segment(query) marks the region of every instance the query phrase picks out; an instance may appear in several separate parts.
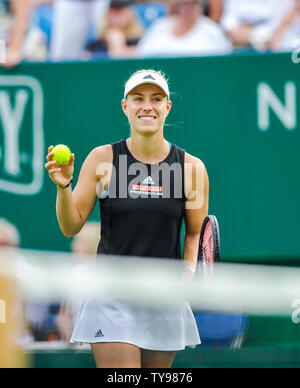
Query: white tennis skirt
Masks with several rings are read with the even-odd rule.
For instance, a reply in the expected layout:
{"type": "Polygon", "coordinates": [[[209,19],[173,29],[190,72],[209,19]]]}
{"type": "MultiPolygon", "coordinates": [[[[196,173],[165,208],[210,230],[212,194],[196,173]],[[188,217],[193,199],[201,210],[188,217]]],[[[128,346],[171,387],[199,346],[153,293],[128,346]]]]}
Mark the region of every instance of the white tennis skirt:
{"type": "Polygon", "coordinates": [[[183,301],[174,307],[159,308],[147,307],[136,307],[120,301],[111,301],[106,303],[102,303],[93,301],[86,301],[83,305],[76,321],[70,343],[87,343],[91,344],[96,343],[113,342],[128,343],[143,349],[161,351],[178,351],[189,347],[193,348],[200,343],[200,339],[197,326],[190,306],[188,302],[183,301]]]}

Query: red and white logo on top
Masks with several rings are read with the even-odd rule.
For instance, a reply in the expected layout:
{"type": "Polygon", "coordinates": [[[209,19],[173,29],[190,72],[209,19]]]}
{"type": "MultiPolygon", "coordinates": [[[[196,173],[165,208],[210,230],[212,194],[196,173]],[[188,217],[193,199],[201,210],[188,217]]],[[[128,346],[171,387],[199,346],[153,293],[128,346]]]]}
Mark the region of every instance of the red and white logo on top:
{"type": "Polygon", "coordinates": [[[141,184],[133,184],[132,186],[132,190],[140,192],[149,193],[162,193],[163,191],[163,187],[161,186],[156,186],[155,183],[151,177],[152,176],[148,176],[147,178],[143,180],[141,184]]]}

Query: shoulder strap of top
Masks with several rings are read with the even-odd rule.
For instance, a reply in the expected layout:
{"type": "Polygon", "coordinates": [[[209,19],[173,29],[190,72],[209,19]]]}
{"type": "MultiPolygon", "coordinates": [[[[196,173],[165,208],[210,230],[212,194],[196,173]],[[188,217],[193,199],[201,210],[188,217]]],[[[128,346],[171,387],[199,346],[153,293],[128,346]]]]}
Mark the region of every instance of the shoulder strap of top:
{"type": "Polygon", "coordinates": [[[179,147],[174,144],[169,143],[170,145],[170,149],[171,151],[174,147],[174,150],[172,154],[172,157],[170,161],[172,163],[177,162],[183,165],[181,166],[184,167],[185,155],[185,150],[179,147]]]}
{"type": "Polygon", "coordinates": [[[116,142],[111,144],[113,152],[113,163],[114,167],[117,167],[118,159],[118,158],[121,152],[122,154],[122,148],[123,140],[116,142]]]}

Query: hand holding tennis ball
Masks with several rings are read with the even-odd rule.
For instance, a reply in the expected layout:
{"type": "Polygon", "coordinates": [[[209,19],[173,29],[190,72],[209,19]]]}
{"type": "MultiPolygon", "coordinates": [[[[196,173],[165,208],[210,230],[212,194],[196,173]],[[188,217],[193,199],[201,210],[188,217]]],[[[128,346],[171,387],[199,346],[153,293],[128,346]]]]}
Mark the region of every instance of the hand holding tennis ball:
{"type": "Polygon", "coordinates": [[[73,176],[74,170],[74,161],[75,157],[67,146],[61,144],[54,147],[51,145],[48,149],[47,162],[45,166],[49,174],[50,179],[57,185],[61,187],[64,187],[69,184],[73,176]]]}

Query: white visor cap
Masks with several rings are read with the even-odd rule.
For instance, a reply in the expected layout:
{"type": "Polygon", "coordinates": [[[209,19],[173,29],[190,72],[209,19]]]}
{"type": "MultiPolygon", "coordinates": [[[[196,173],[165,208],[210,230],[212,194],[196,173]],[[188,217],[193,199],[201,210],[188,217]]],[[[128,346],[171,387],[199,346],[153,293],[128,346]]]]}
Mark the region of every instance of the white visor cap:
{"type": "Polygon", "coordinates": [[[125,86],[124,99],[125,99],[130,92],[138,86],[144,84],[149,84],[147,83],[153,84],[157,86],[162,89],[165,94],[170,98],[170,94],[168,84],[166,80],[162,76],[155,72],[149,71],[142,71],[137,73],[128,80],[125,86]]]}

